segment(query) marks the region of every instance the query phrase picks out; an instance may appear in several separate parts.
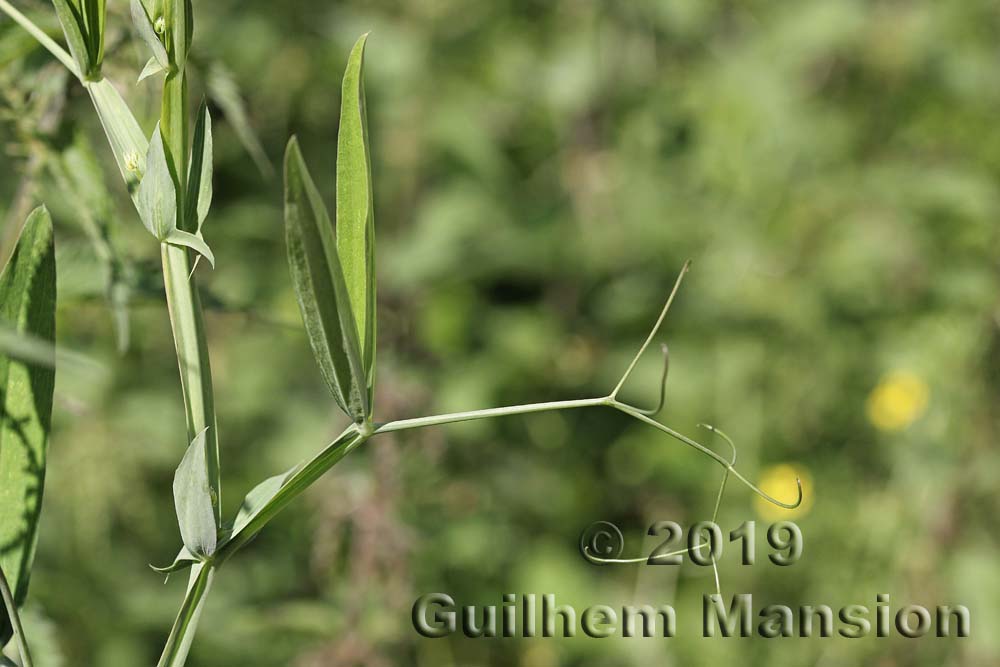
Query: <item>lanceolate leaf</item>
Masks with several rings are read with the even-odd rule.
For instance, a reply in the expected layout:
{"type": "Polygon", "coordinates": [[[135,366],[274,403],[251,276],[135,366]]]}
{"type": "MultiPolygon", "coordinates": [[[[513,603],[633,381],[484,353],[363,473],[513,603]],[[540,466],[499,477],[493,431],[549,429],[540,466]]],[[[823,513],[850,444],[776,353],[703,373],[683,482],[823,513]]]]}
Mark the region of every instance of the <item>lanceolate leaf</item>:
{"type": "Polygon", "coordinates": [[[186,221],[197,220],[196,229],[200,229],[209,212],[213,195],[213,152],[212,123],[207,104],[204,100],[200,107],[194,133],[191,157],[188,176],[187,209],[186,221]]]}
{"type": "Polygon", "coordinates": [[[158,239],[164,242],[177,225],[177,203],[175,182],[170,170],[160,130],[158,125],[152,137],[146,157],[146,171],[138,187],[137,202],[139,214],[145,226],[158,239]]]}
{"type": "Polygon", "coordinates": [[[292,277],[301,312],[314,354],[323,376],[335,399],[345,412],[358,423],[370,416],[368,396],[359,340],[337,252],[332,225],[326,209],[302,158],[297,141],[293,136],[287,147],[285,161],[285,209],[286,239],[292,277]]]}
{"type": "Polygon", "coordinates": [[[197,435],[190,445],[175,474],[173,489],[177,518],[184,546],[190,553],[203,558],[210,556],[215,552],[217,544],[217,526],[211,488],[209,481],[206,448],[206,428],[197,435]]]}
{"type": "MultiPolygon", "coordinates": [[[[14,592],[16,604],[21,604],[25,599],[37,536],[37,526],[41,507],[54,383],[54,364],[19,361],[0,351],[0,547],[0,564],[14,592]]],[[[39,341],[54,341],[55,317],[55,261],[51,219],[43,206],[35,210],[28,218],[10,261],[0,277],[0,319],[3,326],[39,341]]],[[[11,628],[4,610],[0,604],[0,647],[9,640],[11,628]]]]}
{"type": "Polygon", "coordinates": [[[146,157],[149,147],[149,142],[131,111],[119,93],[106,78],[86,85],[98,114],[124,181],[130,194],[138,207],[137,196],[139,183],[146,168],[146,157]]]}
{"type": "Polygon", "coordinates": [[[337,249],[361,344],[366,381],[370,400],[374,381],[375,338],[375,305],[374,222],[371,165],[367,128],[365,96],[363,81],[363,63],[367,35],[363,35],[352,49],[343,81],[337,160],[336,235],[337,249]]]}

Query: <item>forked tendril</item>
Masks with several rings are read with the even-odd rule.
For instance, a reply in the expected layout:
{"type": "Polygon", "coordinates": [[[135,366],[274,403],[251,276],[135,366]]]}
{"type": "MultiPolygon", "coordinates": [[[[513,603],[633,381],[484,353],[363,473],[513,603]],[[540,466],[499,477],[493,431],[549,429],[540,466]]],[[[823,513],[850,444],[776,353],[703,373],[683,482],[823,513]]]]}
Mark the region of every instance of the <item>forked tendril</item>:
{"type": "Polygon", "coordinates": [[[786,503],[778,500],[748,480],[735,469],[735,445],[729,437],[717,429],[707,425],[703,426],[720,435],[730,444],[733,452],[733,458],[731,462],[724,459],[712,450],[672,429],[652,418],[663,406],[665,399],[665,386],[669,368],[669,354],[667,346],[663,346],[664,363],[660,386],[660,400],[655,410],[645,410],[618,400],[617,396],[631,375],[640,359],[659,332],[682,282],[691,265],[689,259],[682,268],[666,302],[650,332],[613,390],[608,397],[609,405],[660,430],[711,457],[730,472],[742,483],[755,493],[769,502],[785,509],[795,509],[800,505],[803,499],[801,480],[796,476],[797,498],[793,503],[786,503]]]}

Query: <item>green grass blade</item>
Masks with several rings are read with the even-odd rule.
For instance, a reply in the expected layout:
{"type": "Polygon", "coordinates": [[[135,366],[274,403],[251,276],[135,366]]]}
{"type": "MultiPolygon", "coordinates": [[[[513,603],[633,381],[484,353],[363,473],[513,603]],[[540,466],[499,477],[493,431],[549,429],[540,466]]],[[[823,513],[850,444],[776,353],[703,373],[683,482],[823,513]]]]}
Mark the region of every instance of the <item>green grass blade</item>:
{"type": "MultiPolygon", "coordinates": [[[[47,443],[50,430],[55,371],[52,365],[20,362],[0,351],[0,470],[0,564],[13,590],[16,604],[22,604],[27,594],[29,575],[35,548],[45,472],[47,443]]],[[[19,333],[44,341],[54,341],[55,323],[55,259],[51,218],[46,209],[42,206],[29,215],[10,261],[0,277],[0,319],[4,325],[19,333]]],[[[0,647],[11,637],[11,627],[5,611],[0,610],[0,647]]]]}
{"type": "Polygon", "coordinates": [[[200,229],[209,212],[213,195],[213,142],[211,117],[207,106],[207,102],[203,100],[199,110],[194,132],[188,178],[188,194],[186,200],[187,211],[186,220],[197,221],[197,229],[200,229]]]}
{"type": "Polygon", "coordinates": [[[85,31],[85,20],[68,0],[53,0],[53,4],[67,42],[71,54],[84,78],[89,78],[92,71],[92,64],[85,31]]]}
{"type": "Polygon", "coordinates": [[[343,81],[337,157],[336,244],[361,344],[368,394],[371,401],[374,379],[375,341],[375,303],[374,222],[371,165],[367,126],[363,71],[367,33],[359,39],[351,51],[343,81]]]}
{"type": "Polygon", "coordinates": [[[195,437],[186,452],[175,474],[173,488],[176,512],[183,543],[189,552],[200,557],[210,557],[216,550],[218,534],[207,462],[206,437],[207,428],[195,437]]]}
{"type": "Polygon", "coordinates": [[[83,17],[84,35],[87,41],[91,69],[89,73],[92,78],[99,77],[103,58],[104,46],[105,0],[82,0],[81,12],[83,17]]]}
{"type": "Polygon", "coordinates": [[[96,28],[98,32],[96,41],[96,65],[99,70],[103,62],[105,43],[106,7],[106,0],[95,0],[94,3],[96,7],[96,28]]]}
{"type": "Polygon", "coordinates": [[[297,141],[293,136],[287,147],[285,163],[285,209],[286,239],[291,273],[302,316],[313,351],[323,377],[341,408],[358,423],[370,417],[368,395],[361,357],[361,348],[336,248],[333,229],[326,209],[303,160],[297,141]]]}

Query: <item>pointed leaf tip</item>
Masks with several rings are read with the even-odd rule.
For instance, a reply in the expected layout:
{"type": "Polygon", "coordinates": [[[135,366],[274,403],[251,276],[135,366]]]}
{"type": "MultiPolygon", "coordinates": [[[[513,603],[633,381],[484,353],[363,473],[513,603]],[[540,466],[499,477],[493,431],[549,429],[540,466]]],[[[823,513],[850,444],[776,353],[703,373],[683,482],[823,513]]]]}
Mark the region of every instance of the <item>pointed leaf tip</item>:
{"type": "Polygon", "coordinates": [[[206,99],[200,105],[194,132],[192,150],[188,173],[187,212],[187,220],[197,220],[197,229],[200,230],[209,212],[213,196],[213,147],[212,122],[206,99]]]}
{"type": "Polygon", "coordinates": [[[374,231],[373,190],[364,83],[364,59],[368,32],[357,40],[351,51],[343,79],[337,157],[336,245],[360,341],[369,402],[373,399],[376,329],[376,281],[374,259],[375,238],[374,231]]]}

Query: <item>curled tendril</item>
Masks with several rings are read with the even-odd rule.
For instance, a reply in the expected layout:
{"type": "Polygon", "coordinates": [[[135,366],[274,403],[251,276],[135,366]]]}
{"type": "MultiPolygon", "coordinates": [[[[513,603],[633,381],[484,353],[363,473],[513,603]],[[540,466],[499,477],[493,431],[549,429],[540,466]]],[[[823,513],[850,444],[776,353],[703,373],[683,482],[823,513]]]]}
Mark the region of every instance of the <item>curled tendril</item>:
{"type": "Polygon", "coordinates": [[[665,395],[666,383],[668,378],[670,358],[669,355],[669,347],[665,344],[661,344],[661,348],[663,360],[662,375],[661,373],[659,400],[655,408],[649,409],[644,409],[636,407],[637,411],[648,416],[653,416],[661,411],[665,403],[665,395]]]}
{"type": "MultiPolygon", "coordinates": [[[[706,446],[646,415],[633,406],[621,402],[616,399],[611,398],[607,404],[616,409],[671,436],[672,437],[710,457],[725,468],[743,484],[752,491],[772,504],[787,509],[795,509],[802,503],[803,495],[801,480],[796,476],[797,492],[797,499],[792,503],[785,503],[775,498],[750,481],[739,472],[731,462],[706,446]]],[[[712,428],[713,432],[722,434],[718,429],[712,428]]],[[[725,436],[732,447],[732,440],[725,436]]]]}
{"type": "Polygon", "coordinates": [[[722,431],[712,425],[704,423],[699,423],[698,427],[704,428],[720,436],[730,445],[732,456],[729,465],[730,469],[735,466],[737,459],[737,450],[735,444],[731,438],[722,431]]]}

